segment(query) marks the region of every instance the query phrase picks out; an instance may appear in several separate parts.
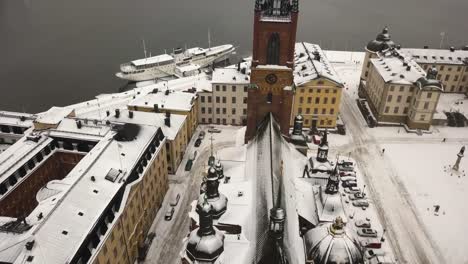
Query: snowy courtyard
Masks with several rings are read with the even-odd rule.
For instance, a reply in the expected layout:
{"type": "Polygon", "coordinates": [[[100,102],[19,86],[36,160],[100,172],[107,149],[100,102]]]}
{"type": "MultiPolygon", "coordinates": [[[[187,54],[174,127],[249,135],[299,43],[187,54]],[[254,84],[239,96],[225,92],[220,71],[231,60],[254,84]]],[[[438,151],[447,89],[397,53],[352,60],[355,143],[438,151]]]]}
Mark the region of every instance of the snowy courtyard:
{"type": "Polygon", "coordinates": [[[466,203],[468,199],[468,157],[461,160],[459,173],[451,169],[456,160],[456,154],[460,151],[461,143],[418,143],[404,142],[382,144],[381,146],[386,149],[385,154],[398,175],[402,183],[402,191],[409,194],[420,218],[424,223],[430,235],[439,247],[447,263],[467,263],[468,259],[467,251],[468,247],[468,239],[465,235],[468,231],[468,227],[465,222],[468,215],[466,203]],[[441,206],[438,212],[435,211],[437,206],[441,206]]]}

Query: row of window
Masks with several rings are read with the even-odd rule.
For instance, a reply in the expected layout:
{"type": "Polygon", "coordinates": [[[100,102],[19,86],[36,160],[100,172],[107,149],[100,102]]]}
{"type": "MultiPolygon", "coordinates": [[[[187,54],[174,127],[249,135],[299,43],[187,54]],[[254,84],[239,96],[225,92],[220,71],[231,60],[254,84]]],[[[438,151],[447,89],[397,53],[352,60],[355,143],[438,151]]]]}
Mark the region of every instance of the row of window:
{"type": "MultiPolygon", "coordinates": [[[[323,100],[322,104],[328,104],[328,97],[324,97],[323,100]]],[[[316,97],[315,100],[315,104],[320,104],[320,97],[316,97]]],[[[331,98],[331,104],[335,104],[336,102],[336,97],[332,97],[334,98],[331,98]]],[[[304,97],[299,97],[299,103],[304,103],[304,97]]],[[[312,103],[312,97],[307,97],[307,103],[312,103]]]]}
{"type": "MultiPolygon", "coordinates": [[[[222,97],[218,96],[215,97],[216,103],[227,103],[227,97],[223,96],[222,97]]],[[[231,103],[235,104],[236,102],[237,104],[237,97],[231,97],[231,103]]],[[[212,98],[211,96],[207,96],[207,101],[208,103],[212,103],[212,98]]],[[[201,96],[200,99],[201,99],[201,103],[205,103],[205,96],[201,96]]],[[[247,102],[247,97],[243,97],[243,103],[246,104],[247,102]]]]}
{"type": "MultiPolygon", "coordinates": [[[[222,85],[220,88],[220,85],[216,85],[215,88],[216,91],[220,91],[222,89],[223,92],[226,92],[227,91],[227,87],[226,85],[222,85]]],[[[230,87],[232,92],[236,92],[237,88],[238,87],[234,85],[230,87]]],[[[248,87],[246,84],[244,87],[243,85],[244,92],[247,92],[248,88],[248,87]]]]}
{"type": "MultiPolygon", "coordinates": [[[[437,65],[432,65],[431,68],[436,68],[440,71],[444,71],[445,69],[445,65],[441,65],[440,67],[435,66],[437,65]]],[[[461,72],[462,68],[462,66],[457,66],[457,72],[461,72]]],[[[427,64],[423,66],[424,70],[428,70],[429,66],[429,64],[428,66],[427,64]]],[[[448,67],[447,70],[448,71],[452,71],[452,67],[448,67]]]]}
{"type": "MultiPolygon", "coordinates": [[[[400,109],[397,105],[397,107],[394,107],[393,110],[393,114],[399,114],[400,109]]],[[[386,106],[384,111],[385,113],[389,113],[390,111],[390,107],[388,106],[386,106]]],[[[408,107],[404,107],[403,112],[403,114],[407,114],[408,112],[408,107]]]]}
{"type": "MultiPolygon", "coordinates": [[[[337,93],[338,89],[322,88],[300,88],[296,90],[298,91],[296,92],[301,93],[305,93],[306,91],[306,89],[308,89],[308,93],[313,93],[315,89],[315,92],[319,94],[320,94],[322,90],[323,90],[325,94],[330,93],[330,91],[335,94],[337,93]]],[[[319,84],[321,84],[320,81],[319,84]]]]}
{"type": "MultiPolygon", "coordinates": [[[[409,91],[412,92],[414,91],[414,87],[413,86],[400,86],[399,88],[399,92],[405,92],[405,89],[406,91],[408,87],[409,87],[409,91]]],[[[394,89],[397,88],[393,85],[391,85],[389,90],[392,92],[396,90],[394,89]]]]}
{"type": "MultiPolygon", "coordinates": [[[[216,115],[217,114],[221,114],[221,110],[222,112],[222,114],[227,114],[227,109],[225,108],[215,108],[216,115]]],[[[208,114],[212,114],[212,108],[209,108],[201,107],[201,113],[204,114],[207,112],[208,112],[208,114]],[[207,108],[207,111],[206,110],[207,108]]],[[[235,115],[237,111],[236,112],[236,108],[232,108],[231,110],[231,114],[235,115]]],[[[245,115],[247,114],[247,110],[245,107],[243,110],[243,115],[245,115]]]]}
{"type": "MultiPolygon", "coordinates": [[[[305,108],[305,112],[303,112],[303,110],[300,106],[298,109],[298,114],[311,114],[311,108],[305,108]]],[[[333,115],[335,113],[335,109],[333,108],[332,107],[329,111],[329,114],[333,115]]],[[[317,114],[319,113],[319,109],[318,108],[314,108],[313,110],[313,114],[317,114]]],[[[321,112],[322,115],[327,114],[326,108],[323,108],[321,112]]]]}

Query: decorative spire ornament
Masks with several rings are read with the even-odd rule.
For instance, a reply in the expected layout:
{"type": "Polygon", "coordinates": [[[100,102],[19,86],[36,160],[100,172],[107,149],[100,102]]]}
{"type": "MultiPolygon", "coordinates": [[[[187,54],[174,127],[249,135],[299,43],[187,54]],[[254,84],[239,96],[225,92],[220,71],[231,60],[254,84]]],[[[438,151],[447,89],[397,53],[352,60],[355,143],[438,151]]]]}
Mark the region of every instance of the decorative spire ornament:
{"type": "Polygon", "coordinates": [[[464,157],[465,146],[463,146],[460,151],[457,155],[457,159],[456,162],[452,168],[453,170],[458,171],[459,169],[459,167],[461,159],[462,158],[464,157]]]}

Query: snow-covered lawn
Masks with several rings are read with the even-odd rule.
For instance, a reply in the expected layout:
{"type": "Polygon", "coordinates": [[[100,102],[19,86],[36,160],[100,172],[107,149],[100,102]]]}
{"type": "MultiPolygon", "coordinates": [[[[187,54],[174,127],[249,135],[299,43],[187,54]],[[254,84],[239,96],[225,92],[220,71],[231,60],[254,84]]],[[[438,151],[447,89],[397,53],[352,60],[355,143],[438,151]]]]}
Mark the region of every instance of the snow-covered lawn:
{"type": "Polygon", "coordinates": [[[468,99],[462,94],[441,94],[437,108],[437,111],[440,112],[446,111],[450,112],[454,112],[459,111],[459,112],[464,114],[465,116],[468,115],[468,99]]]}
{"type": "Polygon", "coordinates": [[[428,143],[414,144],[399,143],[395,144],[381,144],[386,149],[385,154],[397,172],[412,200],[429,233],[440,249],[448,263],[468,263],[468,226],[465,221],[468,217],[468,157],[462,158],[459,175],[448,167],[454,164],[461,145],[456,143],[428,143]],[[440,210],[437,215],[434,210],[436,205],[440,205],[440,210]]]}

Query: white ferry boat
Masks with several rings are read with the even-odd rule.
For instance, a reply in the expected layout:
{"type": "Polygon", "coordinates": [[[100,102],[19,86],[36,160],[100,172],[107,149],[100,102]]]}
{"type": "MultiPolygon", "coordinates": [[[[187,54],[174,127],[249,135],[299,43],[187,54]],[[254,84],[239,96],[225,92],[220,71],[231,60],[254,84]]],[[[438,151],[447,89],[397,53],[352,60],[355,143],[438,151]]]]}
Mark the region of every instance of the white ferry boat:
{"type": "Polygon", "coordinates": [[[189,65],[193,65],[200,68],[206,67],[212,64],[226,59],[234,52],[235,48],[233,45],[228,44],[205,49],[196,47],[185,50],[185,52],[180,48],[174,50],[172,54],[165,54],[132,61],[121,65],[120,68],[120,72],[116,73],[116,76],[120,78],[132,81],[142,81],[160,78],[176,74],[176,67],[181,68],[189,65]]]}

